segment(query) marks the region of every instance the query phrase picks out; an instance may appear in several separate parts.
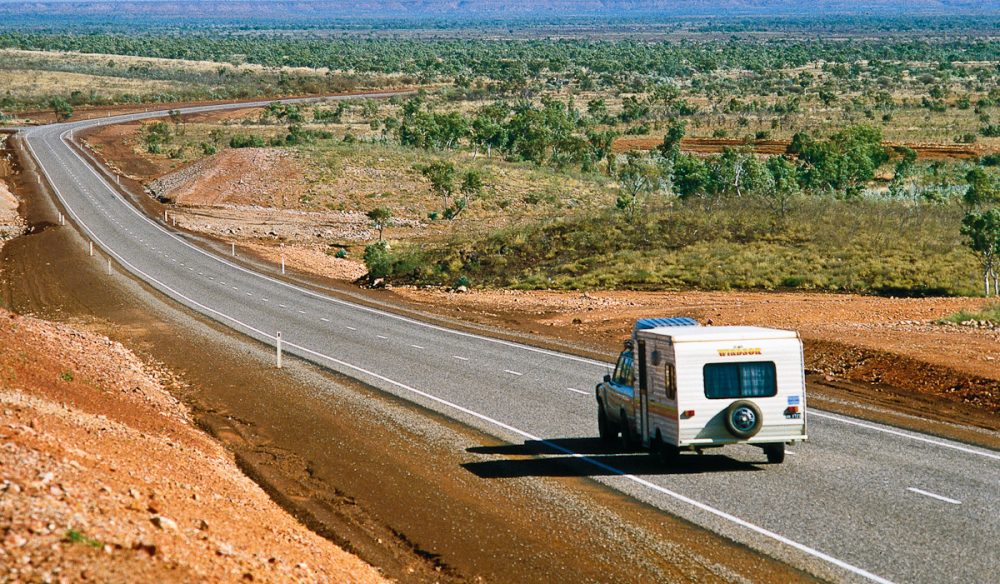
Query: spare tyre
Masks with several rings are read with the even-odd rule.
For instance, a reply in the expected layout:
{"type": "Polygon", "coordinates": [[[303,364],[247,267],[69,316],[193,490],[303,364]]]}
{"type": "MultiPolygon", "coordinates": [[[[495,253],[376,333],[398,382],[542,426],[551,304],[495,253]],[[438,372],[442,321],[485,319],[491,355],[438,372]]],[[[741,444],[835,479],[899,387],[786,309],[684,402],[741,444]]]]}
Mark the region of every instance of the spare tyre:
{"type": "Polygon", "coordinates": [[[725,413],[725,423],[729,432],[736,437],[742,439],[749,439],[758,433],[762,426],[762,416],[760,408],[755,404],[749,401],[741,400],[732,403],[727,409],[725,413]]]}

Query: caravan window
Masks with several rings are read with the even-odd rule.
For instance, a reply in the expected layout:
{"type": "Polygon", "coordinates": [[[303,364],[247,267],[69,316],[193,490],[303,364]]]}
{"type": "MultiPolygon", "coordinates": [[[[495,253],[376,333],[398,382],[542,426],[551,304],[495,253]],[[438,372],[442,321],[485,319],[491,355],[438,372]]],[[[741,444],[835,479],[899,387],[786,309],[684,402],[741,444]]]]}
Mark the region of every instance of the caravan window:
{"type": "Polygon", "coordinates": [[[751,362],[747,363],[712,363],[704,365],[704,388],[706,397],[710,399],[730,399],[737,398],[770,397],[776,395],[777,391],[776,382],[776,370],[774,362],[751,362]]]}

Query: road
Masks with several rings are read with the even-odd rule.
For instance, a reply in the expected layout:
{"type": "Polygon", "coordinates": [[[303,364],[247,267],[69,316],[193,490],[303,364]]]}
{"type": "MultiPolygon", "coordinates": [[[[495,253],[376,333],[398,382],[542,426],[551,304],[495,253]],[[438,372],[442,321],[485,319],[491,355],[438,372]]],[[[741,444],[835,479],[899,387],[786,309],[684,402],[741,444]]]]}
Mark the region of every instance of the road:
{"type": "MultiPolygon", "coordinates": [[[[310,291],[248,269],[194,245],[182,235],[144,215],[114,190],[67,142],[72,130],[163,115],[156,112],[30,128],[21,133],[72,222],[115,264],[180,303],[261,342],[275,346],[279,330],[284,351],[345,374],[453,418],[548,459],[577,459],[562,465],[539,459],[523,459],[514,475],[558,474],[588,476],[670,514],[675,514],[820,577],[836,581],[914,582],[995,582],[1000,571],[1000,453],[813,409],[809,413],[809,442],[791,449],[784,465],[767,466],[759,448],[733,446],[702,457],[687,456],[676,466],[664,467],[637,453],[610,454],[593,448],[597,428],[592,388],[608,368],[607,363],[440,327],[310,291]]],[[[488,462],[467,467],[481,476],[511,476],[510,465],[501,472],[488,462]]],[[[185,109],[190,113],[251,105],[231,104],[185,109]]]]}

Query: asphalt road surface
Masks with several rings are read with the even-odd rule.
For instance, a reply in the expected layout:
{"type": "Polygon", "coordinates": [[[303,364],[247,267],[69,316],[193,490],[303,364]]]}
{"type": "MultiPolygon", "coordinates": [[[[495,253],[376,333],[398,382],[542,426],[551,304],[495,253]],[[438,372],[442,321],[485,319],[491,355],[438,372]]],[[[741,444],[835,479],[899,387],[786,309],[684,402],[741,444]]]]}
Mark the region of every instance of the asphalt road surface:
{"type": "MultiPolygon", "coordinates": [[[[484,477],[555,474],[589,476],[667,513],[675,514],[821,577],[837,581],[916,582],[1000,582],[1000,453],[811,409],[808,442],[790,449],[784,465],[767,465],[758,447],[728,447],[703,456],[685,455],[677,466],[663,467],[641,453],[610,453],[592,448],[597,431],[593,388],[609,367],[606,363],[442,328],[320,294],[259,274],[205,251],[133,208],[67,144],[71,130],[163,115],[163,111],[25,129],[22,134],[69,217],[113,262],[173,299],[258,341],[274,345],[280,330],[284,350],[437,411],[512,443],[511,451],[539,452],[543,458],[524,458],[517,467],[471,464],[468,469],[484,477]],[[576,458],[563,465],[543,459],[576,458]]],[[[246,106],[241,104],[188,108],[185,113],[246,106]]]]}

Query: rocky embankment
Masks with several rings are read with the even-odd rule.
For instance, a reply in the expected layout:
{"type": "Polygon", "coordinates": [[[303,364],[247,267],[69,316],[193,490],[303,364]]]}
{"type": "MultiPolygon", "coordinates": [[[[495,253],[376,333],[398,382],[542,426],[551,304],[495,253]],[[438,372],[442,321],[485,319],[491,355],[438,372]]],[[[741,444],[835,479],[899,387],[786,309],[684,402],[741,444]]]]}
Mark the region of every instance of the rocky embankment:
{"type": "Polygon", "coordinates": [[[243,474],[225,449],[193,425],[188,410],[165,389],[173,382],[167,373],[152,370],[119,343],[63,325],[0,312],[0,581],[233,581],[238,580],[360,582],[382,581],[375,569],[307,529],[275,504],[262,489],[243,474]]]}
{"type": "Polygon", "coordinates": [[[26,227],[24,222],[18,213],[18,201],[5,181],[10,175],[12,171],[10,162],[4,152],[4,137],[0,134],[0,246],[5,241],[22,234],[26,227]]]}

